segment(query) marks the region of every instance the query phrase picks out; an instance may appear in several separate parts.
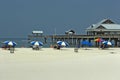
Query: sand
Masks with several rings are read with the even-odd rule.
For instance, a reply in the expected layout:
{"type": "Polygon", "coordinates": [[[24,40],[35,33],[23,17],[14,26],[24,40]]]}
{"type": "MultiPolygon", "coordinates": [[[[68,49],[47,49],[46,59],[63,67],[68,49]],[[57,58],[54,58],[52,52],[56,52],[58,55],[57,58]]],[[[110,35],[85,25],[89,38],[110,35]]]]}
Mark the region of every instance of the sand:
{"type": "Polygon", "coordinates": [[[83,49],[79,49],[78,53],[74,52],[74,48],[64,48],[60,50],[55,50],[51,48],[42,48],[41,50],[37,51],[33,50],[30,48],[16,48],[14,53],[10,53],[10,51],[6,50],[0,49],[0,80],[120,80],[120,49],[118,48],[110,48],[106,50],[102,50],[97,48],[89,48],[86,50],[82,48],[83,49]]]}

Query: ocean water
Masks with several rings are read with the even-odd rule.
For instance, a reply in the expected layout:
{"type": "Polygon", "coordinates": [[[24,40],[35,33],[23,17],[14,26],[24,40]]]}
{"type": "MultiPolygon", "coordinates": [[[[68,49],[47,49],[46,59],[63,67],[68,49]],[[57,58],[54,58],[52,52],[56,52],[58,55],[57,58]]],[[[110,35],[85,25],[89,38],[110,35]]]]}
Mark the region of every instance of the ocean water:
{"type": "MultiPolygon", "coordinates": [[[[26,38],[0,38],[0,47],[4,46],[4,43],[2,42],[7,41],[13,41],[17,43],[16,47],[19,47],[17,48],[22,47],[27,47],[27,48],[31,46],[30,42],[33,40],[29,40],[26,38]]],[[[46,44],[44,41],[45,40],[38,40],[42,42],[43,42],[44,45],[42,46],[46,48],[49,47],[51,47],[49,46],[53,43],[52,42],[51,43],[49,39],[46,44]]]]}
{"type": "MultiPolygon", "coordinates": [[[[51,39],[47,39],[46,43],[45,43],[44,39],[33,39],[33,40],[28,40],[27,38],[0,38],[0,47],[4,46],[4,43],[3,43],[4,41],[13,41],[17,43],[16,47],[20,48],[20,47],[26,47],[29,48],[31,45],[30,42],[34,40],[40,41],[43,42],[43,46],[44,48],[49,48],[52,45],[57,43],[52,43],[51,39]]],[[[95,45],[95,43],[94,40],[91,41],[92,45],[95,45]]],[[[112,46],[114,47],[114,43],[115,43],[113,40],[111,41],[113,45],[112,46]]],[[[69,45],[69,47],[75,47],[75,45],[69,45]]],[[[81,43],[81,42],[80,42],[81,43]]],[[[93,47],[94,47],[94,46],[93,47]]]]}

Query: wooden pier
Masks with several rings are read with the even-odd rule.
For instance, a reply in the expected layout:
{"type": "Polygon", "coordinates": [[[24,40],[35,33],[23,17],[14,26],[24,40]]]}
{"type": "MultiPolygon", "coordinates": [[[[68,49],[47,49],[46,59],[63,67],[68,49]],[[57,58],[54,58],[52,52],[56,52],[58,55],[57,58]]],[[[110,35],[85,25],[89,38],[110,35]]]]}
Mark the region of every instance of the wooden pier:
{"type": "Polygon", "coordinates": [[[29,39],[34,38],[41,38],[45,40],[46,43],[49,37],[49,41],[51,38],[51,42],[54,43],[55,43],[60,40],[61,41],[65,41],[69,43],[69,44],[74,46],[75,45],[81,44],[79,43],[83,40],[87,40],[92,43],[94,43],[93,47],[94,46],[98,46],[100,44],[94,41],[96,38],[101,38],[108,41],[108,40],[114,43],[114,46],[118,47],[119,45],[120,47],[120,24],[117,24],[113,21],[109,19],[103,19],[103,20],[95,24],[93,24],[87,28],[86,27],[87,35],[76,35],[74,30],[70,30],[66,32],[66,30],[64,35],[43,35],[43,31],[33,31],[32,34],[34,35],[28,35],[28,37],[29,39]]]}
{"type": "Polygon", "coordinates": [[[89,42],[93,42],[96,44],[94,46],[98,46],[98,44],[94,42],[96,41],[93,41],[97,38],[101,38],[105,40],[114,41],[114,46],[116,47],[120,46],[120,35],[28,35],[28,39],[30,39],[30,40],[34,38],[38,38],[42,39],[40,38],[44,39],[44,41],[46,44],[48,39],[51,40],[51,41],[53,44],[60,40],[61,41],[66,41],[72,46],[74,46],[80,44],[81,41],[84,40],[88,40],[89,42]]]}

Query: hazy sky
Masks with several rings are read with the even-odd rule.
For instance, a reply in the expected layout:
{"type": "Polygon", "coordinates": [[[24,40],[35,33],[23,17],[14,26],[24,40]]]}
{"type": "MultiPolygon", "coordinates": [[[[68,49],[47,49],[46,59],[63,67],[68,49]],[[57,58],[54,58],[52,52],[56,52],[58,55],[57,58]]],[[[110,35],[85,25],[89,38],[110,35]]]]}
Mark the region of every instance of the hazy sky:
{"type": "Polygon", "coordinates": [[[120,23],[120,0],[0,0],[0,37],[27,37],[28,34],[31,34],[32,30],[43,30],[45,35],[52,34],[54,34],[56,28],[56,34],[64,34],[65,31],[69,29],[71,29],[75,30],[77,34],[85,34],[85,29],[91,25],[96,23],[103,19],[108,18],[109,18],[116,22],[116,23],[120,23]]]}

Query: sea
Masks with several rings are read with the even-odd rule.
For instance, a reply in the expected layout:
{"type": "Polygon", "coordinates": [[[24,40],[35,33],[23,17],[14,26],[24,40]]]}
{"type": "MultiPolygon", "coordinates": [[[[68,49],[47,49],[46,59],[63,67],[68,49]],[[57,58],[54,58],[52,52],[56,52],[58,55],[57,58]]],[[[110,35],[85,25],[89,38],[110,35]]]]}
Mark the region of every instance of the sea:
{"type": "MultiPolygon", "coordinates": [[[[4,45],[4,43],[2,42],[7,41],[13,41],[17,43],[16,47],[18,48],[25,47],[27,48],[31,47],[31,43],[29,42],[36,40],[37,41],[41,41],[43,44],[43,46],[41,47],[48,48],[52,45],[57,44],[55,43],[54,43],[50,40],[52,39],[47,39],[45,43],[44,39],[38,39],[28,40],[28,38],[0,38],[0,47],[3,47],[4,45]]],[[[114,41],[111,41],[113,45],[112,44],[113,48],[115,43],[114,41]]],[[[95,45],[95,43],[96,42],[92,41],[92,44],[95,45]]],[[[71,47],[75,47],[75,45],[70,45],[72,46],[68,46],[71,47]]]]}
{"type": "MultiPolygon", "coordinates": [[[[28,48],[32,46],[31,45],[30,42],[34,40],[29,40],[26,38],[0,38],[0,47],[4,46],[4,43],[2,42],[7,41],[13,41],[17,43],[16,47],[19,48],[24,47],[28,48]]],[[[42,42],[43,42],[43,47],[47,48],[50,47],[50,46],[52,43],[49,39],[45,44],[44,40],[38,40],[42,42]]]]}

